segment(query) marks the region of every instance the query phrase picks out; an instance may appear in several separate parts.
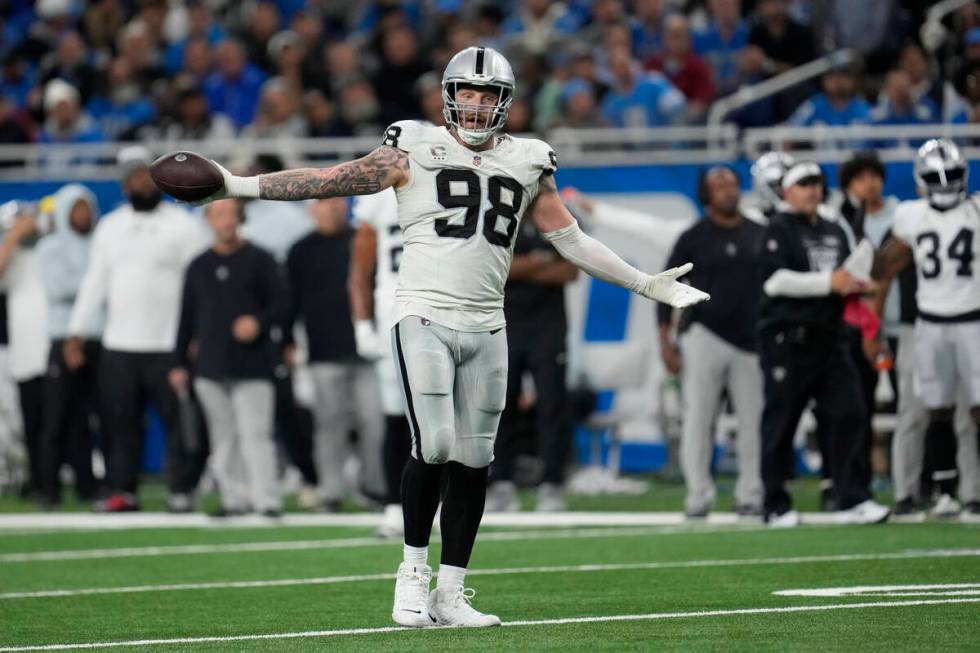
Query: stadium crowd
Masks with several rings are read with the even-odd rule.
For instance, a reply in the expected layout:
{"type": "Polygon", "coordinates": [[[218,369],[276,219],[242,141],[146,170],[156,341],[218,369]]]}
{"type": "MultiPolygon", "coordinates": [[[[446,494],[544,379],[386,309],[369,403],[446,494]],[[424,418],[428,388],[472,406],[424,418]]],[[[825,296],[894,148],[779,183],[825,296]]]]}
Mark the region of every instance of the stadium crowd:
{"type": "Polygon", "coordinates": [[[893,0],[868,2],[776,0],[606,0],[463,2],[458,0],[292,1],[229,2],[225,0],[103,0],[87,3],[70,0],[9,0],[0,7],[0,143],[84,143],[140,140],[227,139],[237,135],[252,137],[373,135],[396,119],[441,120],[439,74],[451,54],[471,44],[497,48],[513,62],[520,82],[507,127],[512,132],[542,131],[553,127],[650,126],[702,123],[711,102],[838,48],[855,48],[862,62],[839,67],[814,89],[807,83],[738,111],[733,118],[739,125],[900,124],[979,121],[980,9],[975,3],[958,10],[941,30],[918,36],[927,3],[893,0]]]}
{"type": "MultiPolygon", "coordinates": [[[[887,0],[860,2],[605,0],[498,2],[421,1],[339,2],[114,1],[10,0],[0,17],[0,143],[49,143],[380,135],[390,122],[417,117],[443,125],[440,72],[453,52],[474,44],[501,49],[514,63],[521,83],[506,128],[513,133],[554,128],[702,124],[713,101],[842,47],[859,50],[861,63],[835,67],[813,88],[805,83],[739,110],[733,118],[740,126],[980,123],[980,4],[966,5],[939,32],[920,33],[922,3],[887,0]]],[[[107,511],[137,510],[144,404],[150,402],[167,430],[168,508],[189,512],[209,453],[225,516],[253,510],[273,516],[281,512],[279,449],[300,474],[303,506],[335,512],[346,490],[341,478],[351,433],[356,431],[360,469],[356,492],[382,503],[392,489],[380,443],[385,427],[377,381],[357,339],[347,279],[354,232],[347,201],[221,203],[195,215],[163,199],[148,177],[148,153],[137,145],[119,154],[125,203],[106,220],[89,188],[65,185],[41,209],[56,225],[46,236],[35,220],[13,220],[0,246],[0,265],[7,294],[11,373],[17,382],[29,464],[27,491],[46,508],[59,506],[62,463],[70,464],[78,496],[107,511]],[[297,351],[304,352],[311,371],[309,411],[293,396],[297,351]],[[95,430],[108,466],[100,479],[90,465],[95,430]]],[[[739,457],[763,464],[740,468],[735,508],[744,515],[789,511],[781,494],[787,446],[799,416],[772,414],[781,397],[759,375],[782,365],[760,346],[758,317],[754,312],[763,282],[785,263],[751,256],[738,259],[739,273],[698,277],[698,288],[723,283],[714,301],[690,313],[678,347],[670,311],[660,311],[664,366],[698,388],[727,376],[739,422],[739,457]]],[[[560,288],[575,276],[548,245],[522,229],[508,293],[512,324],[538,309],[512,352],[511,369],[531,372],[538,392],[538,432],[545,435],[539,508],[557,510],[572,429],[562,369],[534,360],[542,347],[530,341],[548,319],[551,344],[564,342],[565,324],[560,288]]],[[[857,330],[844,334],[840,365],[853,372],[833,394],[815,392],[827,509],[849,508],[869,496],[875,372],[857,330]],[[847,387],[863,398],[860,412],[842,410],[847,387]],[[842,429],[860,432],[846,453],[837,441],[842,429]],[[844,483],[855,490],[842,507],[833,488],[844,483]]],[[[973,514],[980,513],[974,426],[966,412],[958,417],[960,488],[921,452],[926,418],[904,425],[907,447],[896,453],[896,496],[905,514],[915,513],[934,491],[950,514],[956,494],[973,514]]],[[[694,239],[717,245],[719,258],[756,252],[766,231],[743,217],[737,174],[723,167],[707,171],[697,192],[707,214],[699,233],[678,242],[677,262],[695,257],[682,251],[694,239]]],[[[866,235],[880,247],[898,200],[881,196],[885,170],[875,157],[863,153],[843,167],[839,181],[844,193],[832,208],[817,200],[849,236],[848,253],[866,235]]],[[[722,390],[688,403],[682,447],[689,517],[700,519],[714,509],[710,437],[722,390]]],[[[791,196],[803,208],[821,170],[799,169],[775,155],[754,168],[763,223],[791,196]]],[[[518,374],[512,377],[489,508],[515,509],[514,452],[517,430],[528,428],[518,374]]],[[[909,317],[893,298],[885,315],[887,336],[900,357],[909,317]]],[[[820,310],[843,312],[839,296],[860,286],[842,274],[820,310]]],[[[250,163],[254,174],[279,170],[284,162],[265,155],[250,163]]],[[[910,302],[908,288],[899,285],[894,296],[910,302]]]]}

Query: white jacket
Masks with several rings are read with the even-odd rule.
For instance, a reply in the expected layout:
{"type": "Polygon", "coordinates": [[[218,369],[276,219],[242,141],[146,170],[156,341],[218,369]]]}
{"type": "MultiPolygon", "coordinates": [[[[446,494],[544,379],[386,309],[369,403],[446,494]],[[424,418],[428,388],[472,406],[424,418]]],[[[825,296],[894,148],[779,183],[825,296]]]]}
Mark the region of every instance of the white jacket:
{"type": "Polygon", "coordinates": [[[175,345],[184,272],[190,261],[209,246],[211,239],[208,231],[201,222],[176,204],[162,201],[152,212],[137,212],[127,204],[104,216],[95,230],[88,268],[72,312],[68,331],[73,336],[89,332],[99,317],[103,303],[107,309],[107,321],[102,340],[103,347],[116,351],[149,353],[171,352],[175,345]]]}

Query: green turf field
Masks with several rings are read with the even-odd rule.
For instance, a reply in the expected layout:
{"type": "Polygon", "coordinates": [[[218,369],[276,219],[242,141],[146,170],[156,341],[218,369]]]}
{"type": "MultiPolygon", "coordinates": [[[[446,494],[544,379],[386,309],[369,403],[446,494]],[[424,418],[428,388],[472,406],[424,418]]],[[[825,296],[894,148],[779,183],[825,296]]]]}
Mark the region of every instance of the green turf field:
{"type": "Polygon", "coordinates": [[[136,651],[505,650],[916,650],[979,650],[980,642],[980,526],[935,522],[861,527],[810,526],[788,531],[769,531],[759,526],[648,527],[512,530],[484,529],[466,583],[477,590],[475,606],[500,615],[504,628],[477,631],[393,629],[390,618],[393,573],[400,558],[400,544],[375,540],[367,528],[288,527],[0,533],[0,651],[33,650],[32,646],[90,644],[89,650],[105,650],[110,642],[143,641],[110,650],[136,651]],[[781,590],[884,585],[960,585],[899,590],[869,589],[855,596],[775,596],[781,590]]]}

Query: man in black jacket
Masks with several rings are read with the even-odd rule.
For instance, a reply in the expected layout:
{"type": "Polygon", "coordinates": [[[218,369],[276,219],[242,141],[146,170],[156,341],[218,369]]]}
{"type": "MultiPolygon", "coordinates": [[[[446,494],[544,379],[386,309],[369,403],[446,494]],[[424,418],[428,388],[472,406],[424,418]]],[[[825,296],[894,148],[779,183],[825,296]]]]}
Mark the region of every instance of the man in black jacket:
{"type": "Polygon", "coordinates": [[[170,372],[170,380],[178,395],[187,396],[188,368],[193,363],[195,391],[204,409],[210,435],[214,470],[222,501],[221,514],[238,514],[253,510],[268,516],[279,516],[282,507],[278,487],[276,450],[273,438],[274,400],[273,371],[277,358],[277,348],[269,335],[273,327],[281,327],[287,317],[288,291],[272,255],[242,239],[238,231],[244,208],[239,200],[222,200],[208,205],[206,216],[215,234],[214,246],[190,263],[185,279],[176,353],[181,365],[170,372]]]}
{"type": "Polygon", "coordinates": [[[765,491],[764,512],[771,526],[790,527],[800,524],[800,514],[792,508],[792,500],[785,487],[794,470],[793,440],[800,417],[811,398],[815,400],[827,422],[839,521],[853,523],[874,523],[888,519],[888,509],[871,500],[868,487],[855,477],[861,447],[866,407],[862,401],[858,378],[848,346],[843,317],[843,297],[867,290],[866,284],[853,276],[843,265],[851,251],[842,228],[819,217],[816,210],[823,197],[823,175],[815,163],[803,162],[790,167],[782,181],[787,210],[773,217],[764,237],[761,258],[764,283],[759,317],[760,359],[765,379],[765,405],[762,418],[762,474],[765,491]]]}
{"type": "Polygon", "coordinates": [[[759,470],[760,456],[759,426],[762,409],[762,381],[757,350],[756,320],[761,290],[758,269],[764,227],[748,219],[739,212],[740,187],[737,175],[727,167],[707,169],[699,181],[698,193],[706,211],[705,216],[680,236],[668,258],[667,269],[690,260],[695,266],[686,281],[711,294],[714,300],[688,309],[681,317],[679,344],[673,343],[670,335],[674,310],[667,304],[657,305],[662,359],[668,371],[681,377],[684,409],[680,456],[686,488],[685,514],[690,518],[705,518],[714,505],[715,489],[711,476],[715,420],[724,390],[731,397],[738,423],[737,437],[738,477],[735,487],[735,511],[744,517],[761,515],[762,487],[759,470]]]}
{"type": "Polygon", "coordinates": [[[365,494],[381,497],[386,489],[382,467],[382,445],[384,421],[377,378],[372,364],[357,354],[347,283],[351,257],[352,231],[347,221],[349,210],[347,200],[342,197],[317,201],[311,208],[317,229],[292,245],[287,258],[287,267],[292,295],[293,317],[303,321],[307,338],[309,363],[315,389],[314,419],[315,425],[314,458],[317,468],[319,497],[325,511],[336,512],[344,493],[342,473],[348,448],[347,441],[352,429],[357,431],[362,466],[360,484],[365,494]]]}

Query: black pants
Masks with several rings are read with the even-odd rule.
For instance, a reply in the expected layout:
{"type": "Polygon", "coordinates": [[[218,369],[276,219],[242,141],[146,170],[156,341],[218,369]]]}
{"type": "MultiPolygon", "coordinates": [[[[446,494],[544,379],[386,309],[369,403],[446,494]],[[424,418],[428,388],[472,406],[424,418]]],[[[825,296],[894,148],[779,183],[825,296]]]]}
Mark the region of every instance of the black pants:
{"type": "Polygon", "coordinates": [[[544,465],[542,482],[559,484],[563,482],[565,465],[571,444],[571,424],[568,412],[566,377],[566,324],[564,316],[530,314],[519,320],[510,321],[507,328],[509,361],[507,400],[497,437],[491,474],[492,480],[513,480],[514,462],[519,446],[520,425],[518,401],[521,391],[522,377],[527,370],[532,375],[537,395],[535,407],[538,433],[541,437],[541,454],[544,465]]]}
{"type": "MultiPolygon", "coordinates": [[[[857,482],[869,487],[872,479],[871,454],[873,435],[872,422],[875,410],[875,391],[878,379],[878,373],[868,360],[864,353],[861,333],[858,329],[847,327],[847,348],[860,382],[860,392],[865,408],[862,439],[859,452],[857,453],[855,473],[857,482]]],[[[831,466],[833,458],[832,449],[832,436],[830,428],[831,421],[824,413],[824,407],[818,405],[814,412],[817,424],[817,437],[823,464],[821,472],[824,479],[830,479],[834,475],[831,466]]]]}
{"type": "Polygon", "coordinates": [[[196,485],[203,467],[201,456],[192,456],[185,449],[180,427],[178,400],[168,381],[168,374],[173,366],[173,356],[168,353],[132,353],[106,349],[102,353],[99,368],[99,384],[102,396],[104,428],[106,437],[107,483],[110,491],[135,493],[138,485],[144,435],[144,409],[148,401],[157,410],[163,422],[167,436],[166,461],[166,476],[169,489],[172,493],[190,493],[196,485]]]}
{"type": "Polygon", "coordinates": [[[313,459],[313,434],[314,430],[312,414],[298,405],[294,397],[291,372],[283,365],[276,369],[275,380],[275,438],[280,441],[291,461],[300,472],[306,485],[315,487],[318,482],[317,474],[313,459]]]}
{"type": "Polygon", "coordinates": [[[41,464],[40,491],[49,502],[59,503],[61,493],[59,471],[62,463],[67,462],[74,471],[76,493],[81,500],[94,499],[97,490],[91,463],[93,442],[93,426],[99,422],[99,399],[96,372],[102,346],[96,341],[85,341],[84,346],[85,364],[77,370],[70,370],[63,361],[63,340],[54,340],[51,346],[48,374],[45,380],[45,421],[41,439],[41,464]]]}
{"type": "Polygon", "coordinates": [[[25,447],[27,452],[30,476],[24,490],[28,493],[33,493],[39,491],[42,477],[41,448],[41,438],[43,426],[44,406],[44,376],[39,376],[23,381],[17,381],[19,402],[21,411],[24,433],[25,447]]]}
{"type": "Polygon", "coordinates": [[[866,412],[857,372],[845,338],[798,326],[784,328],[763,334],[761,339],[760,360],[765,378],[765,404],[761,423],[762,446],[762,474],[765,491],[765,509],[767,513],[781,514],[793,506],[785,485],[794,473],[793,438],[801,415],[810,400],[815,399],[825,423],[830,457],[830,466],[838,507],[844,510],[870,498],[868,486],[862,482],[857,460],[863,447],[866,412]]]}

